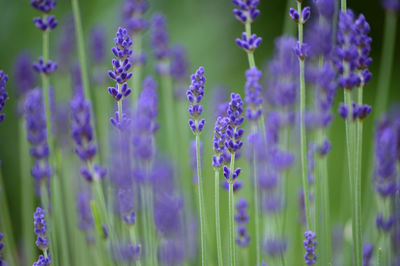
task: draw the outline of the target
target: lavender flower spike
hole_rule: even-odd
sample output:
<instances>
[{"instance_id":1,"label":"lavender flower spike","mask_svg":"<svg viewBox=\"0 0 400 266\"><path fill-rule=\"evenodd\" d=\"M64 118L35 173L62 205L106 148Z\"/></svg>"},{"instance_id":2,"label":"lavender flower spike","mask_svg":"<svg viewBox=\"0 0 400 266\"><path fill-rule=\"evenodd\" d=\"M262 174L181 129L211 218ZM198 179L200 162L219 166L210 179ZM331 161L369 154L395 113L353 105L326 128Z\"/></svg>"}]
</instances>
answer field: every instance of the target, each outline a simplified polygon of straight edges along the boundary
<instances>
[{"instance_id":1,"label":"lavender flower spike","mask_svg":"<svg viewBox=\"0 0 400 266\"><path fill-rule=\"evenodd\" d=\"M0 71L0 112L2 111L5 105L5 103L8 98L8 94L5 90L5 84L7 83L8 79L8 75L6 74L1 70ZM0 113L0 123L4 120L5 116L5 114Z\"/></svg>"},{"instance_id":2,"label":"lavender flower spike","mask_svg":"<svg viewBox=\"0 0 400 266\"><path fill-rule=\"evenodd\" d=\"M205 119L198 120L200 115L201 115L204 107L200 104L202 99L204 95L204 86L206 79L204 75L204 67L199 67L196 71L191 77L191 84L186 94L187 98L190 103L188 110L190 116L195 120L189 119L189 125L193 133L196 135L200 134L203 128L205 123Z\"/></svg>"},{"instance_id":3,"label":"lavender flower spike","mask_svg":"<svg viewBox=\"0 0 400 266\"><path fill-rule=\"evenodd\" d=\"M44 18L38 17L34 18L33 21L36 27L42 31L50 31L54 29L58 24L58 22L55 18L55 16L46 16L55 8L56 4L56 1L50 0L31 0L31 6L44 14Z\"/></svg>"},{"instance_id":4,"label":"lavender flower spike","mask_svg":"<svg viewBox=\"0 0 400 266\"><path fill-rule=\"evenodd\" d=\"M244 198L240 198L236 206L237 212L235 216L235 221L238 225L236 241L236 244L241 247L247 247L250 243L250 237L248 233L247 227L246 227L249 221L248 207L248 203Z\"/></svg>"},{"instance_id":5,"label":"lavender flower spike","mask_svg":"<svg viewBox=\"0 0 400 266\"><path fill-rule=\"evenodd\" d=\"M44 255L40 255L38 261L34 263L33 262L33 266L43 266L50 265L51 260L50 256L51 255L47 253L49 242L47 235L47 226L45 218L45 211L39 207L38 206L34 214L34 231L37 237L36 244L38 248L42 251Z\"/></svg>"},{"instance_id":6,"label":"lavender flower spike","mask_svg":"<svg viewBox=\"0 0 400 266\"><path fill-rule=\"evenodd\" d=\"M306 239L303 241L306 252L304 256L306 264L309 265L313 265L316 263L317 257L316 253L315 252L317 244L317 243L316 239L315 241L316 235L314 232L310 231L306 231L304 234Z\"/></svg>"},{"instance_id":7,"label":"lavender flower spike","mask_svg":"<svg viewBox=\"0 0 400 266\"><path fill-rule=\"evenodd\" d=\"M260 13L259 9L257 9L257 7L260 2L259 0L232 0L233 4L239 8L237 9L233 9L233 13L237 19L243 23L250 23L254 21L259 15Z\"/></svg>"},{"instance_id":8,"label":"lavender flower spike","mask_svg":"<svg viewBox=\"0 0 400 266\"><path fill-rule=\"evenodd\" d=\"M245 98L245 102L247 106L246 111L246 118L251 121L257 121L260 117L262 113L261 107L262 103L261 88L259 81L262 75L261 71L259 71L255 66L246 71L246 80L245 91L246 95Z\"/></svg>"},{"instance_id":9,"label":"lavender flower spike","mask_svg":"<svg viewBox=\"0 0 400 266\"><path fill-rule=\"evenodd\" d=\"M2 242L3 238L3 234L1 232L0 235L0 266L5 265L6 265L4 259L3 261L3 257L1 253L3 248L4 248L4 242Z\"/></svg>"},{"instance_id":10,"label":"lavender flower spike","mask_svg":"<svg viewBox=\"0 0 400 266\"><path fill-rule=\"evenodd\" d=\"M262 38L257 36L256 34L252 34L251 36L247 36L247 32L243 32L241 38L237 38L236 41L237 45L244 50L249 53L253 53L256 48L258 48L262 41Z\"/></svg>"}]
</instances>

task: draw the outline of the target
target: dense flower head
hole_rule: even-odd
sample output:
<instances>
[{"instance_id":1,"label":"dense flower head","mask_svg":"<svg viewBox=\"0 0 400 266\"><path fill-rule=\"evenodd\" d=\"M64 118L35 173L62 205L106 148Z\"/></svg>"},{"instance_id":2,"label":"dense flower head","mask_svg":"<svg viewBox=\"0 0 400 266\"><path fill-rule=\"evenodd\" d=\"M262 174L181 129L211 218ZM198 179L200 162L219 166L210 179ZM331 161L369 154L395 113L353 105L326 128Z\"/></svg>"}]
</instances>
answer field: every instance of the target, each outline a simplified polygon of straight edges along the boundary
<instances>
[{"instance_id":1,"label":"dense flower head","mask_svg":"<svg viewBox=\"0 0 400 266\"><path fill-rule=\"evenodd\" d=\"M27 134L27 139L31 145L30 152L31 156L35 159L35 164L31 169L31 173L34 178L40 183L41 179L48 178L51 176L51 171L50 167L48 163L49 149L47 142L46 122L45 115L44 104L42 99L42 95L39 88L37 88L28 93L24 106L24 110L26 122Z\"/></svg>"},{"instance_id":2,"label":"dense flower head","mask_svg":"<svg viewBox=\"0 0 400 266\"><path fill-rule=\"evenodd\" d=\"M33 18L34 25L39 29L42 31L51 30L52 30L57 27L58 23L58 22L55 18L55 16L51 15L52 16L48 16L44 19L40 17L37 17Z\"/></svg>"},{"instance_id":3,"label":"dense flower head","mask_svg":"<svg viewBox=\"0 0 400 266\"><path fill-rule=\"evenodd\" d=\"M8 79L8 75L6 74L1 70L0 71L0 112L2 111L5 105L5 103L8 98L8 94L5 90L5 84L7 83ZM0 113L0 123L4 120L5 116L5 114Z\"/></svg>"},{"instance_id":4,"label":"dense flower head","mask_svg":"<svg viewBox=\"0 0 400 266\"><path fill-rule=\"evenodd\" d=\"M171 60L170 69L170 73L173 79L177 81L182 81L187 78L188 68L188 60L185 48L181 45L176 45L171 48L170 53Z\"/></svg>"},{"instance_id":5,"label":"dense flower head","mask_svg":"<svg viewBox=\"0 0 400 266\"><path fill-rule=\"evenodd\" d=\"M105 42L106 44L104 32L105 30L102 26L98 25L93 28L90 33L90 40L89 38L91 50L90 51L92 61L96 64L98 64L103 63L105 56Z\"/></svg>"},{"instance_id":6,"label":"dense flower head","mask_svg":"<svg viewBox=\"0 0 400 266\"><path fill-rule=\"evenodd\" d=\"M363 246L362 252L363 260L362 258L363 264L363 266L368 266L372 265L370 264L373 254L373 244L369 243L364 243Z\"/></svg>"},{"instance_id":7,"label":"dense flower head","mask_svg":"<svg viewBox=\"0 0 400 266\"><path fill-rule=\"evenodd\" d=\"M262 41L262 38L257 36L256 34L252 34L251 36L248 36L246 32L243 32L241 38L237 38L236 41L237 45L241 48L250 53L254 52L255 49L259 47Z\"/></svg>"},{"instance_id":8,"label":"dense flower head","mask_svg":"<svg viewBox=\"0 0 400 266\"><path fill-rule=\"evenodd\" d=\"M296 40L292 37L284 36L275 40L275 55L268 65L268 77L267 83L266 98L269 104L280 107L285 107L292 106L296 103L298 87L299 87L299 66L297 58L293 52L293 48L296 44Z\"/></svg>"},{"instance_id":9,"label":"dense flower head","mask_svg":"<svg viewBox=\"0 0 400 266\"><path fill-rule=\"evenodd\" d=\"M54 0L31 0L31 6L36 9L44 13L48 13L54 9L56 5L57 2Z\"/></svg>"},{"instance_id":10,"label":"dense flower head","mask_svg":"<svg viewBox=\"0 0 400 266\"><path fill-rule=\"evenodd\" d=\"M371 112L372 111L372 107L366 104L361 105L357 105L357 104L353 102L352 105L352 120L356 120L357 119L362 120L366 118ZM339 115L344 119L348 119L349 111L349 110L348 106L342 103L340 103L338 111Z\"/></svg>"},{"instance_id":11,"label":"dense flower head","mask_svg":"<svg viewBox=\"0 0 400 266\"><path fill-rule=\"evenodd\" d=\"M257 121L262 113L261 107L262 103L262 99L261 92L262 88L259 82L263 73L256 68L257 67L253 67L246 71L245 97L246 109L246 118L251 121Z\"/></svg>"},{"instance_id":12,"label":"dense flower head","mask_svg":"<svg viewBox=\"0 0 400 266\"><path fill-rule=\"evenodd\" d=\"M183 209L183 201L181 197L174 195L170 192L166 191L163 191L157 195L154 204L154 220L157 228L160 233L164 236L176 236L180 233L182 229L182 225L181 216Z\"/></svg>"},{"instance_id":13,"label":"dense flower head","mask_svg":"<svg viewBox=\"0 0 400 266\"><path fill-rule=\"evenodd\" d=\"M155 154L154 146L154 136L159 127L156 120L158 113L158 101L156 88L157 84L153 77L147 76L143 82L143 89L139 97L137 105L137 109L133 121L133 131L134 129L133 137L134 153L135 157L143 162L149 162L153 158Z\"/></svg>"},{"instance_id":14,"label":"dense flower head","mask_svg":"<svg viewBox=\"0 0 400 266\"><path fill-rule=\"evenodd\" d=\"M51 258L50 253L47 258L43 255L40 255L37 261L33 263L33 266L46 266L51 264Z\"/></svg>"},{"instance_id":15,"label":"dense flower head","mask_svg":"<svg viewBox=\"0 0 400 266\"><path fill-rule=\"evenodd\" d=\"M83 191L79 193L78 192L76 204L77 213L78 227L87 234L86 236L88 241L89 240L88 236L89 238L88 232L92 229L94 228L94 220L92 215L90 203L91 199L90 194L86 192Z\"/></svg>"},{"instance_id":16,"label":"dense flower head","mask_svg":"<svg viewBox=\"0 0 400 266\"><path fill-rule=\"evenodd\" d=\"M49 60L46 62L45 63L42 57L39 57L37 64L36 62L32 64L33 68L36 72L41 73L47 75L49 75L57 69L58 65L56 62L51 62L53 61Z\"/></svg>"},{"instance_id":17,"label":"dense flower head","mask_svg":"<svg viewBox=\"0 0 400 266\"><path fill-rule=\"evenodd\" d=\"M38 248L44 251L48 249L49 241L47 237L47 226L45 218L45 212L42 208L38 207L37 208L34 214L34 231L37 237L36 244Z\"/></svg>"},{"instance_id":18,"label":"dense flower head","mask_svg":"<svg viewBox=\"0 0 400 266\"><path fill-rule=\"evenodd\" d=\"M304 233L305 239L303 242L306 252L304 256L306 264L310 265L314 265L316 263L317 257L316 253L317 241L314 239L316 239L316 235L314 232L310 231L307 231Z\"/></svg>"},{"instance_id":19,"label":"dense flower head","mask_svg":"<svg viewBox=\"0 0 400 266\"><path fill-rule=\"evenodd\" d=\"M0 233L0 266L5 265L5 263L3 259L3 257L1 253L4 247L4 242L2 242L3 240L3 235L4 234Z\"/></svg>"},{"instance_id":20,"label":"dense flower head","mask_svg":"<svg viewBox=\"0 0 400 266\"><path fill-rule=\"evenodd\" d=\"M169 38L167 29L167 25L165 16L163 14L157 13L152 18L151 47L152 45L153 53L154 57L158 60L161 60L166 59L169 54Z\"/></svg>"},{"instance_id":21,"label":"dense flower head","mask_svg":"<svg viewBox=\"0 0 400 266\"><path fill-rule=\"evenodd\" d=\"M382 6L388 11L392 11L396 12L400 11L400 1L398 0L382 0Z\"/></svg>"},{"instance_id":22,"label":"dense flower head","mask_svg":"<svg viewBox=\"0 0 400 266\"><path fill-rule=\"evenodd\" d=\"M226 148L228 149L231 154L234 154L240 150L243 144L241 139L244 134L244 129L239 128L242 124L244 120L243 113L243 102L239 94L231 93L231 99L228 106L227 111L227 116L229 121L226 133L227 133L227 139L225 143Z\"/></svg>"},{"instance_id":23,"label":"dense flower head","mask_svg":"<svg viewBox=\"0 0 400 266\"><path fill-rule=\"evenodd\" d=\"M14 69L14 76L16 93L18 97L24 97L28 91L32 90L34 88L35 84L35 77L33 72L32 69L31 57L25 51L18 56Z\"/></svg>"},{"instance_id":24,"label":"dense flower head","mask_svg":"<svg viewBox=\"0 0 400 266\"><path fill-rule=\"evenodd\" d=\"M148 4L147 0L126 0L123 6L123 13L122 15L123 23L130 35L133 35L138 33L146 29L148 25L147 26L147 21L142 17L145 12L146 12L148 8Z\"/></svg>"},{"instance_id":25,"label":"dense flower head","mask_svg":"<svg viewBox=\"0 0 400 266\"><path fill-rule=\"evenodd\" d=\"M260 12L257 8L260 2L259 0L232 0L232 3L239 9L233 9L233 13L238 20L244 23L250 23L252 22L259 16Z\"/></svg>"},{"instance_id":26,"label":"dense flower head","mask_svg":"<svg viewBox=\"0 0 400 266\"><path fill-rule=\"evenodd\" d=\"M374 174L375 188L379 194L383 197L393 196L396 192L396 182L397 174L396 165L398 156L397 152L398 140L398 131L389 120L385 118L378 124L375 135L375 169Z\"/></svg>"},{"instance_id":27,"label":"dense flower head","mask_svg":"<svg viewBox=\"0 0 400 266\"><path fill-rule=\"evenodd\" d=\"M275 237L270 239L265 240L264 245L264 250L267 255L271 257L278 257L285 253L285 252L287 248L287 240L282 238Z\"/></svg>"},{"instance_id":28,"label":"dense flower head","mask_svg":"<svg viewBox=\"0 0 400 266\"><path fill-rule=\"evenodd\" d=\"M224 160L224 159L221 155L223 154L225 150L226 132L228 126L229 120L227 117L218 117L215 124L213 140L213 146L214 154L212 159L212 163L213 167L219 168L221 167Z\"/></svg>"},{"instance_id":29,"label":"dense flower head","mask_svg":"<svg viewBox=\"0 0 400 266\"><path fill-rule=\"evenodd\" d=\"M190 116L195 120L189 119L189 125L191 129L194 134L199 134L203 128L205 123L204 119L199 120L199 116L201 115L204 107L200 104L202 99L204 95L204 86L206 79L204 75L204 69L202 66L197 69L195 73L191 75L191 83L186 93L187 98L190 103L188 110Z\"/></svg>"},{"instance_id":30,"label":"dense flower head","mask_svg":"<svg viewBox=\"0 0 400 266\"><path fill-rule=\"evenodd\" d=\"M339 85L345 89L351 89L353 88L369 82L372 76L367 67L373 62L369 55L371 47L370 47L372 40L368 35L370 28L369 24L366 22L365 18L361 13L356 20L354 13L350 9L345 13L340 11L338 24L337 39L338 44L336 48L336 66L341 74L339 78Z\"/></svg>"},{"instance_id":31,"label":"dense flower head","mask_svg":"<svg viewBox=\"0 0 400 266\"><path fill-rule=\"evenodd\" d=\"M72 117L71 124L71 133L74 141L76 145L75 152L83 162L91 161L97 152L97 148L93 140L93 130L91 124L90 104L84 97L82 89L77 89L74 96L70 102L71 116Z\"/></svg>"},{"instance_id":32,"label":"dense flower head","mask_svg":"<svg viewBox=\"0 0 400 266\"><path fill-rule=\"evenodd\" d=\"M109 77L115 81L116 83L115 87L109 87L108 90L110 94L117 102L124 99L126 97L131 93L131 88L128 88L127 81L132 77L132 73L128 72L132 66L129 59L132 54L132 50L130 48L133 43L128 34L126 29L122 28L119 28L116 34L116 38L114 40L115 45L112 49L113 54L117 58L112 60L113 69L108 72Z\"/></svg>"}]
</instances>

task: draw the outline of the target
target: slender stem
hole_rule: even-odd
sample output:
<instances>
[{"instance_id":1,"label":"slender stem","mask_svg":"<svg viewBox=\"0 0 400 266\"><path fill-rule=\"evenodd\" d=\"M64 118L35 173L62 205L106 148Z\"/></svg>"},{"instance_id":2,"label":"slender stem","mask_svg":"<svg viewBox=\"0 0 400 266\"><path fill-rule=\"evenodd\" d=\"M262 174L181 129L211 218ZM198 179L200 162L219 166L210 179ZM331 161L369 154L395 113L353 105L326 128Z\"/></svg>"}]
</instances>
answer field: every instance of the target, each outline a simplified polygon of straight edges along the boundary
<instances>
[{"instance_id":1,"label":"slender stem","mask_svg":"<svg viewBox=\"0 0 400 266\"><path fill-rule=\"evenodd\" d=\"M301 157L302 175L302 179L304 194L305 209L306 215L306 219L307 229L310 230L312 229L311 223L311 219L309 197L309 191L307 179L307 155L306 138L305 123L304 119L305 107L305 98L306 100L305 91L305 81L304 64L304 60L299 58L300 72L300 126L301 144ZM300 47L303 43L303 24L298 22L298 39ZM297 8L301 18L302 7L300 2L297 2Z\"/></svg>"},{"instance_id":2,"label":"slender stem","mask_svg":"<svg viewBox=\"0 0 400 266\"><path fill-rule=\"evenodd\" d=\"M215 172L215 210L216 228L216 232L217 248L218 266L223 266L222 248L221 239L220 219L220 215L219 206L220 205L219 200L219 191L220 187L219 174L219 169L215 169L214 174Z\"/></svg>"},{"instance_id":3,"label":"slender stem","mask_svg":"<svg viewBox=\"0 0 400 266\"><path fill-rule=\"evenodd\" d=\"M378 266L383 266L383 253L382 248L379 247L378 252Z\"/></svg>"},{"instance_id":4,"label":"slender stem","mask_svg":"<svg viewBox=\"0 0 400 266\"><path fill-rule=\"evenodd\" d=\"M144 245L145 245L145 263L147 264L151 264L151 254L150 249L151 251L150 242L150 233L149 224L146 205L146 201L144 185L143 183L140 187L141 201L140 200L141 204L142 216L141 214L142 220Z\"/></svg>"},{"instance_id":5,"label":"slender stem","mask_svg":"<svg viewBox=\"0 0 400 266\"><path fill-rule=\"evenodd\" d=\"M204 206L203 185L201 173L201 169L200 148L200 138L198 132L196 135L196 154L197 166L198 188L199 212L200 218L200 224L201 252L202 264L203 266L206 264L206 260L205 256L206 252L205 239L206 238L205 231L205 221ZM197 125L197 120L196 123Z\"/></svg>"},{"instance_id":6,"label":"slender stem","mask_svg":"<svg viewBox=\"0 0 400 266\"><path fill-rule=\"evenodd\" d=\"M234 240L235 232L233 208L234 204L233 184L233 180L230 180L229 183L229 200L228 198L229 204L229 236L230 242L229 240L230 246L230 251L231 261L230 261L233 266L236 264L235 243L235 238ZM233 173L234 169L235 157L235 153L231 153L230 170L231 176Z\"/></svg>"},{"instance_id":7,"label":"slender stem","mask_svg":"<svg viewBox=\"0 0 400 266\"><path fill-rule=\"evenodd\" d=\"M255 67L255 61L253 51L248 51L247 54L249 65L251 67ZM251 36L251 22L249 18L248 20L245 24L245 28L247 37L249 39Z\"/></svg>"},{"instance_id":8,"label":"slender stem","mask_svg":"<svg viewBox=\"0 0 400 266\"><path fill-rule=\"evenodd\" d=\"M86 62L87 58L86 59L85 46L85 42L83 34L82 24L81 20L80 11L78 0L71 0L72 4L73 13L75 26L78 51L79 60L80 62L80 67L82 78L83 87L85 96L86 99L91 100L91 99L88 74Z\"/></svg>"},{"instance_id":9,"label":"slender stem","mask_svg":"<svg viewBox=\"0 0 400 266\"><path fill-rule=\"evenodd\" d=\"M33 179L30 174L30 170L29 168L30 164L29 147L28 142L26 136L26 130L23 117L21 117L19 120L19 155L21 166L20 164L21 190L22 216L23 221L28 221L32 219L32 215L34 211L34 207L33 202L34 202ZM32 230L32 226L29 222L24 222L22 227L22 231L24 248L23 247L24 255L24 262L26 263L30 262L34 260L34 252L32 243L34 243L34 234Z\"/></svg>"},{"instance_id":10,"label":"slender stem","mask_svg":"<svg viewBox=\"0 0 400 266\"><path fill-rule=\"evenodd\" d=\"M355 169L356 173L354 177L354 186L355 184L354 190L355 196L354 194L355 214L354 218L355 222L355 227L356 231L354 236L356 241L356 255L358 263L357 265L362 265L362 237L361 232L362 234L361 221L361 191L362 161L362 139L363 123L359 118L356 125L357 133L355 136L356 140L356 146L355 155L356 165ZM358 89L358 105L361 106L363 102L363 89L361 85Z\"/></svg>"},{"instance_id":11,"label":"slender stem","mask_svg":"<svg viewBox=\"0 0 400 266\"><path fill-rule=\"evenodd\" d=\"M389 91L392 69L394 58L394 49L396 33L397 21L397 16L394 12L388 11L385 16L384 29L384 39L381 54L382 54L378 78L378 87L377 95L374 107L374 119L380 116L388 102Z\"/></svg>"},{"instance_id":12,"label":"slender stem","mask_svg":"<svg viewBox=\"0 0 400 266\"><path fill-rule=\"evenodd\" d=\"M260 242L260 222L259 201L259 195L257 179L257 164L256 151L256 147L253 147L253 185L254 207L254 211L255 219L254 217L255 227L255 231L256 253L256 261L257 261L256 265L259 265L261 261ZM257 127L255 125L253 128L254 135L257 131Z\"/></svg>"},{"instance_id":13,"label":"slender stem","mask_svg":"<svg viewBox=\"0 0 400 266\"><path fill-rule=\"evenodd\" d=\"M346 12L347 10L347 1L345 0L341 0L341 8L342 12Z\"/></svg>"},{"instance_id":14,"label":"slender stem","mask_svg":"<svg viewBox=\"0 0 400 266\"><path fill-rule=\"evenodd\" d=\"M10 216L6 194L6 190L4 186L3 177L1 169L1 164L0 167L0 205L1 207L0 224L3 231L1 232L4 234L5 252L7 255L7 259L10 265L17 265L16 261L18 257L16 251L17 251L15 243L11 220Z\"/></svg>"}]
</instances>

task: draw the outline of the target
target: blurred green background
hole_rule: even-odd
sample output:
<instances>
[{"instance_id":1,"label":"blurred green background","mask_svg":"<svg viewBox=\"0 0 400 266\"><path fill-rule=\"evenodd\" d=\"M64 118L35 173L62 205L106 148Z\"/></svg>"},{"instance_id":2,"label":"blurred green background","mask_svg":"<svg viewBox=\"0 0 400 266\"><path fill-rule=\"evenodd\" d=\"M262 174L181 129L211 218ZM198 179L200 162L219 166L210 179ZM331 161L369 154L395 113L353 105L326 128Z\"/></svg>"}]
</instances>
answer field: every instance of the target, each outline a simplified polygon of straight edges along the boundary
<instances>
[{"instance_id":1,"label":"blurred green background","mask_svg":"<svg viewBox=\"0 0 400 266\"><path fill-rule=\"evenodd\" d=\"M172 44L181 43L186 46L192 71L200 65L205 66L207 79L207 93L210 98L212 88L219 84L225 84L233 91L240 92L243 96L244 72L247 68L247 59L245 53L238 48L234 41L243 31L243 25L232 16L233 4L228 0L174 0L150 1L150 8L146 16L150 17L153 13L159 11L164 13L168 20L171 40ZM41 34L33 25L32 18L39 15L30 5L28 0L24 1L20 0L10 1L2 0L0 20L0 68L10 75L7 87L10 97L4 110L7 116L5 120L0 126L0 157L13 221L19 221L19 193L18 130L13 75L14 62L20 51L28 51L36 59L41 53ZM263 38L263 43L255 54L257 66L262 68L273 53L275 38L282 34L284 25L288 20L286 0L273 1L261 0L260 8L261 14L253 25L252 31ZM332 218L337 220L346 215L340 207L342 196L347 197L345 192L341 195L342 188L347 186L348 182L345 172L345 151L344 122L336 116L331 128L332 151L329 157ZM357 1L348 0L348 7L353 9L356 13L364 13L371 26L371 35L373 39L371 55L374 61L370 69L374 76L371 83L364 90L364 102L373 106L376 93L379 89L376 85L381 51L384 20L384 12L379 0ZM86 34L93 26L99 23L107 28L107 56L110 57L109 49L112 45L114 33L120 23L120 12L123 1L96 0L96 1L85 0L80 2L84 30ZM60 23L57 29L51 33L52 52L50 58L57 60L57 40L61 37L63 25L67 16L71 14L71 1L59 1L54 12ZM396 50L394 58L394 65L390 91L390 100L393 104L399 99L400 65L400 49ZM368 118L364 128L364 166L363 181L371 177L367 172L367 159L369 148L373 143L373 120ZM343 100L343 93L339 89L336 104ZM208 126L210 131L214 122L209 121ZM295 7L295 0L290 0L291 6ZM296 26L292 22L293 32ZM56 91L58 84L53 85ZM399 47L399 39L395 47ZM209 163L207 157L205 163Z\"/></svg>"}]
</instances>

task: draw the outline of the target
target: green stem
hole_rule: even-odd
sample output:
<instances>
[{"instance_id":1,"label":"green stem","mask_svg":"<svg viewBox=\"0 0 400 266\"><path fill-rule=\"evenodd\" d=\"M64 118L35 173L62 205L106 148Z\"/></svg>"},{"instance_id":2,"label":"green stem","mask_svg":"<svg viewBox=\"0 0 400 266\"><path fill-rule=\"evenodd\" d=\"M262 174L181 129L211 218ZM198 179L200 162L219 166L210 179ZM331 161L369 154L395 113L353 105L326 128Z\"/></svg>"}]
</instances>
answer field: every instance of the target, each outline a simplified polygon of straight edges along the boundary
<instances>
[{"instance_id":1,"label":"green stem","mask_svg":"<svg viewBox=\"0 0 400 266\"><path fill-rule=\"evenodd\" d=\"M173 89L171 77L168 75L161 75L162 83L162 96L163 104L165 119L165 127L167 131L166 133L167 137L167 147L170 152L176 161L178 156L177 152L177 148L175 136L175 117L173 93Z\"/></svg>"},{"instance_id":2,"label":"green stem","mask_svg":"<svg viewBox=\"0 0 400 266\"><path fill-rule=\"evenodd\" d=\"M201 168L200 147L200 140L199 133L197 133L196 136L196 154L197 166L198 188L199 212L200 218L200 225L201 251L202 265L204 266L206 262L206 258L205 256L206 252L205 237L206 239L205 230L205 223L204 204L203 187L203 183L201 173ZM197 122L196 120L196 124L197 126Z\"/></svg>"},{"instance_id":3,"label":"green stem","mask_svg":"<svg viewBox=\"0 0 400 266\"><path fill-rule=\"evenodd\" d=\"M30 164L29 147L28 142L26 136L26 130L24 122L24 118L19 120L19 155L21 166L20 164L21 190L22 216L23 221L29 221L32 219L32 215L34 211L34 204L33 206L34 198L33 183L33 179L30 174ZM31 224L27 222L24 222L22 228L23 241L24 261L26 263L34 261L34 251L32 243L34 243L34 235Z\"/></svg>"},{"instance_id":4,"label":"green stem","mask_svg":"<svg viewBox=\"0 0 400 266\"><path fill-rule=\"evenodd\" d=\"M388 11L385 16L384 29L384 39L381 54L382 54L378 78L378 84L377 88L379 88L375 103L374 116L374 121L380 116L387 104L388 100L389 89L394 58L394 49L396 33L397 21L397 16L394 12Z\"/></svg>"},{"instance_id":5,"label":"green stem","mask_svg":"<svg viewBox=\"0 0 400 266\"><path fill-rule=\"evenodd\" d=\"M341 10L342 12L346 12L347 10L347 1L345 0L341 0Z\"/></svg>"},{"instance_id":6,"label":"green stem","mask_svg":"<svg viewBox=\"0 0 400 266\"><path fill-rule=\"evenodd\" d=\"M378 266L383 266L383 253L382 248L379 248L378 251Z\"/></svg>"},{"instance_id":7,"label":"green stem","mask_svg":"<svg viewBox=\"0 0 400 266\"><path fill-rule=\"evenodd\" d=\"M260 242L260 223L259 202L259 195L257 179L257 164L256 151L256 147L254 147L253 152L253 189L254 194L253 192L254 199L253 197L254 203L254 211L255 219L254 217L255 227L255 232L256 252L256 258L257 264L255 265L259 265L261 261ZM257 128L255 125L253 128L253 133L257 133Z\"/></svg>"},{"instance_id":8,"label":"green stem","mask_svg":"<svg viewBox=\"0 0 400 266\"><path fill-rule=\"evenodd\" d=\"M304 197L306 217L307 230L312 230L310 209L309 196L309 189L307 179L307 157L306 136L304 116L305 110L305 98L306 100L305 91L305 81L304 64L304 60L299 58L300 74L300 119L301 151L301 155L302 177L302 182L304 193ZM300 47L303 43L303 24L298 22L298 39ZM297 2L297 8L301 18L302 9L301 2Z\"/></svg>"},{"instance_id":9,"label":"green stem","mask_svg":"<svg viewBox=\"0 0 400 266\"><path fill-rule=\"evenodd\" d=\"M149 223L148 219L146 201L144 184L143 183L140 187L141 203L141 207L142 213L141 218L142 216L143 236L145 248L145 264L151 264L152 257L151 254L150 249L151 251L150 242L151 237L150 234Z\"/></svg>"},{"instance_id":10,"label":"green stem","mask_svg":"<svg viewBox=\"0 0 400 266\"><path fill-rule=\"evenodd\" d=\"M236 264L235 243L234 235L235 237L234 215L233 211L234 203L233 184L233 180L230 180L229 183L229 200L228 198L229 204L229 239L230 247L231 265L235 265ZM235 153L231 153L230 170L231 175L233 175L235 159Z\"/></svg>"},{"instance_id":11,"label":"green stem","mask_svg":"<svg viewBox=\"0 0 400 266\"><path fill-rule=\"evenodd\" d=\"M1 208L0 223L4 237L3 242L4 240L4 247L7 261L12 265L17 265L16 261L18 257L16 251L17 251L14 239L14 236L11 221L9 210L8 206L9 207L6 195L6 190L4 186L3 177L1 169L1 164L0 167L0 204ZM31 220L32 218L28 219Z\"/></svg>"},{"instance_id":12,"label":"green stem","mask_svg":"<svg viewBox=\"0 0 400 266\"><path fill-rule=\"evenodd\" d=\"M217 249L218 265L220 266L224 265L223 264L222 250L221 237L220 221L219 198L220 181L219 178L219 169L215 169L214 174L215 172L215 211L216 227L216 231Z\"/></svg>"},{"instance_id":13,"label":"green stem","mask_svg":"<svg viewBox=\"0 0 400 266\"><path fill-rule=\"evenodd\" d=\"M85 42L83 34L82 24L81 20L80 11L78 0L71 0L72 4L73 13L76 33L77 45L78 49L78 53L80 64L82 79L83 87L86 100L87 98L90 102L91 100L89 82L87 67L86 63Z\"/></svg>"}]
</instances>

